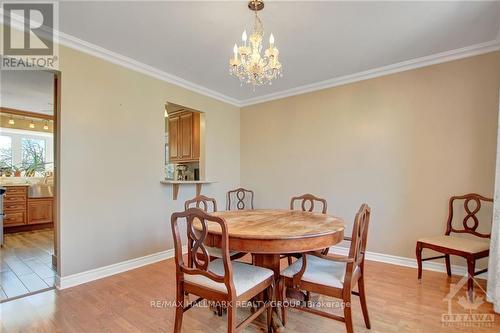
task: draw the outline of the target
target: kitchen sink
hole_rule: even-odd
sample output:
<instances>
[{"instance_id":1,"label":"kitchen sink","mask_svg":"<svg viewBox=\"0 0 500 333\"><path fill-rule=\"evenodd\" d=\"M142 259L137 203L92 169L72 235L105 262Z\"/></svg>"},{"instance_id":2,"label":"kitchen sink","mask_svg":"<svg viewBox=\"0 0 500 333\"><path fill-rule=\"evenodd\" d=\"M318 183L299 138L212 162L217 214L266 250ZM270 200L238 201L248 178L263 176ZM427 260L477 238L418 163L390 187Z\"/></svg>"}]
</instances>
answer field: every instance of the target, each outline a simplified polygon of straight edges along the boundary
<instances>
[{"instance_id":1,"label":"kitchen sink","mask_svg":"<svg viewBox=\"0 0 500 333\"><path fill-rule=\"evenodd\" d=\"M28 189L28 197L32 198L53 197L54 190L54 186L53 185L45 184L33 184L35 185L30 185Z\"/></svg>"}]
</instances>

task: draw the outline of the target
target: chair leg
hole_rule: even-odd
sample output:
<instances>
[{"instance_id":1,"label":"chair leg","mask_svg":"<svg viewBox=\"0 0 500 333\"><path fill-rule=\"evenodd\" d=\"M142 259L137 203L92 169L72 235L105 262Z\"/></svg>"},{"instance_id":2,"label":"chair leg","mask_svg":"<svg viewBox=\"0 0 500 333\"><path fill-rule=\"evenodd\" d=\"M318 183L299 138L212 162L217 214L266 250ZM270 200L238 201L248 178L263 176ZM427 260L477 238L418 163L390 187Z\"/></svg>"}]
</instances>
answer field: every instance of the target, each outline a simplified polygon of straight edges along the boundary
<instances>
[{"instance_id":1,"label":"chair leg","mask_svg":"<svg viewBox=\"0 0 500 333\"><path fill-rule=\"evenodd\" d=\"M180 333L181 331L182 323L184 308L184 292L182 282L181 284L177 286L176 299L176 309L175 316L174 329L174 333Z\"/></svg>"},{"instance_id":2,"label":"chair leg","mask_svg":"<svg viewBox=\"0 0 500 333\"><path fill-rule=\"evenodd\" d=\"M291 264L292 266L292 256L289 255L287 258L288 262L289 267Z\"/></svg>"},{"instance_id":3,"label":"chair leg","mask_svg":"<svg viewBox=\"0 0 500 333\"><path fill-rule=\"evenodd\" d=\"M418 267L418 279L420 280L422 277L422 244L419 242L417 242L416 249L416 256Z\"/></svg>"},{"instance_id":4,"label":"chair leg","mask_svg":"<svg viewBox=\"0 0 500 333\"><path fill-rule=\"evenodd\" d=\"M230 333L236 333L237 321L236 310L236 306L233 302L229 302L228 309L227 307L228 315L228 327L227 332Z\"/></svg>"},{"instance_id":5,"label":"chair leg","mask_svg":"<svg viewBox=\"0 0 500 333\"><path fill-rule=\"evenodd\" d=\"M452 273L451 272L450 255L449 254L445 254L445 260L447 275L451 277Z\"/></svg>"},{"instance_id":6,"label":"chair leg","mask_svg":"<svg viewBox=\"0 0 500 333\"><path fill-rule=\"evenodd\" d=\"M475 264L476 262L474 258L467 258L468 275L467 290L468 298L470 302L473 302L473 296L474 280L473 280L475 273Z\"/></svg>"},{"instance_id":7,"label":"chair leg","mask_svg":"<svg viewBox=\"0 0 500 333\"><path fill-rule=\"evenodd\" d=\"M286 313L286 307L284 303L286 299L286 287L283 279L280 279L278 283L278 299L280 304L280 308L283 326L286 326L286 322L287 318Z\"/></svg>"},{"instance_id":8,"label":"chair leg","mask_svg":"<svg viewBox=\"0 0 500 333\"><path fill-rule=\"evenodd\" d=\"M344 314L346 329L347 333L353 333L353 324L352 320L351 303L350 294L349 296L344 298L343 300L344 302Z\"/></svg>"},{"instance_id":9,"label":"chair leg","mask_svg":"<svg viewBox=\"0 0 500 333\"><path fill-rule=\"evenodd\" d=\"M371 325L370 323L367 305L366 298L364 281L364 277L362 276L358 281L358 288L360 301L363 315L366 327L371 330Z\"/></svg>"},{"instance_id":10,"label":"chair leg","mask_svg":"<svg viewBox=\"0 0 500 333\"><path fill-rule=\"evenodd\" d=\"M274 283L269 287L267 288L267 292L266 299L269 303L265 305L268 306L267 311L267 329L268 333L272 333L273 328L272 325L272 315L273 309L270 303L273 301L274 295Z\"/></svg>"}]
</instances>

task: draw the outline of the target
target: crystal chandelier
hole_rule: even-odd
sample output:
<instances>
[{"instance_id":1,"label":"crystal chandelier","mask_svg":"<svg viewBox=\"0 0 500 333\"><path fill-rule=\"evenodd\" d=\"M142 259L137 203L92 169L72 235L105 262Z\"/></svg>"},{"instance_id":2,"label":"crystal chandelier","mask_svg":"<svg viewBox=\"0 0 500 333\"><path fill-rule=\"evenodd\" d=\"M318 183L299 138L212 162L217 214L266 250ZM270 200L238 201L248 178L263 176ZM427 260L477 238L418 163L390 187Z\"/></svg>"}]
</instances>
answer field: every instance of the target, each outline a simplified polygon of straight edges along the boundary
<instances>
[{"instance_id":1,"label":"crystal chandelier","mask_svg":"<svg viewBox=\"0 0 500 333\"><path fill-rule=\"evenodd\" d=\"M254 27L249 39L249 43L247 43L247 37L246 29L242 35L242 46L235 44L233 50L234 55L230 60L230 74L240 80L241 84L245 82L254 86L268 84L272 84L272 80L282 76L282 66L278 59L279 52L274 43L274 37L271 32L269 39L269 46L261 56L263 45L263 25L257 13L264 8L264 3L260 0L251 0L248 5L250 10L254 11L255 16Z\"/></svg>"}]
</instances>

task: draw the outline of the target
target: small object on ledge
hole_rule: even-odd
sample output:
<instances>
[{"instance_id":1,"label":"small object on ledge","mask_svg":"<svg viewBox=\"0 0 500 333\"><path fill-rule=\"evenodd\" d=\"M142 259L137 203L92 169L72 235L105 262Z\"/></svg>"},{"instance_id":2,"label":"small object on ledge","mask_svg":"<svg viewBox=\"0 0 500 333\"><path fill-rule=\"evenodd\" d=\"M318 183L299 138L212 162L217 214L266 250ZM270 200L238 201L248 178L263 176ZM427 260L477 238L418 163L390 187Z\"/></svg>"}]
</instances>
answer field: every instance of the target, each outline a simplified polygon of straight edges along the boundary
<instances>
[{"instance_id":1,"label":"small object on ledge","mask_svg":"<svg viewBox=\"0 0 500 333\"><path fill-rule=\"evenodd\" d=\"M176 180L187 180L187 170L189 169L187 165L179 164L175 167Z\"/></svg>"},{"instance_id":2,"label":"small object on ledge","mask_svg":"<svg viewBox=\"0 0 500 333\"><path fill-rule=\"evenodd\" d=\"M200 195L201 193L201 189L203 184L207 184L214 183L217 181L199 180L163 180L159 183L166 184L171 184L173 187L173 200L177 200L180 185L189 184L195 184L196 186L196 195Z\"/></svg>"}]
</instances>

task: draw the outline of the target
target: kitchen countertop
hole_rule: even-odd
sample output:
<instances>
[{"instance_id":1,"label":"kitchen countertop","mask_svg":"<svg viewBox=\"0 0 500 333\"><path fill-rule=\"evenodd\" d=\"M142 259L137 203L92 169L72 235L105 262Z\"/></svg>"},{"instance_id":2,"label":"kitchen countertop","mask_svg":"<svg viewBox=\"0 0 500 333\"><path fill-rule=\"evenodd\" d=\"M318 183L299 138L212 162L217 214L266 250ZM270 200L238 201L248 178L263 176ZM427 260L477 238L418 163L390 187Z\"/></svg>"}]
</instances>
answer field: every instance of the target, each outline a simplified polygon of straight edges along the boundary
<instances>
[{"instance_id":1,"label":"kitchen countertop","mask_svg":"<svg viewBox=\"0 0 500 333\"><path fill-rule=\"evenodd\" d=\"M54 187L52 184L36 183L31 184L21 183L17 184L13 183L9 183L7 184L0 184L0 187L6 187L4 188L15 187L24 187L28 188L28 198L33 199L39 199L44 198L46 199L54 197Z\"/></svg>"},{"instance_id":2,"label":"kitchen countertop","mask_svg":"<svg viewBox=\"0 0 500 333\"><path fill-rule=\"evenodd\" d=\"M215 181L201 180L164 180L160 182L163 184L202 184L215 183Z\"/></svg>"}]
</instances>

